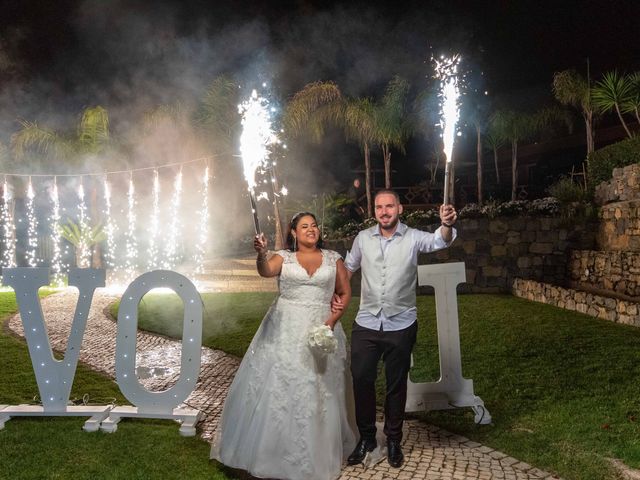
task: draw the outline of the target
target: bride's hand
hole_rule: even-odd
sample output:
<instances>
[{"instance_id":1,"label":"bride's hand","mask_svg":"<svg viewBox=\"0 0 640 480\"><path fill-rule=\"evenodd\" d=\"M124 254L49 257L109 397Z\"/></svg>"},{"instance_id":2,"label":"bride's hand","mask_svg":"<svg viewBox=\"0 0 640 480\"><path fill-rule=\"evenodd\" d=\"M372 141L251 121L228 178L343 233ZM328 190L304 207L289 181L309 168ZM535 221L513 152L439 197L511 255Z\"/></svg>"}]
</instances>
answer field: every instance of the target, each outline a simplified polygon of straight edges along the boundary
<instances>
[{"instance_id":1,"label":"bride's hand","mask_svg":"<svg viewBox=\"0 0 640 480\"><path fill-rule=\"evenodd\" d=\"M255 250L261 255L265 255L267 252L267 245L268 243L266 238L263 233L259 233L261 234L255 236L253 245Z\"/></svg>"},{"instance_id":2,"label":"bride's hand","mask_svg":"<svg viewBox=\"0 0 640 480\"><path fill-rule=\"evenodd\" d=\"M329 327L333 332L335 325L336 322L333 322L330 320L326 320L324 324Z\"/></svg>"},{"instance_id":3,"label":"bride's hand","mask_svg":"<svg viewBox=\"0 0 640 480\"><path fill-rule=\"evenodd\" d=\"M332 297L331 304L331 312L333 313L337 313L343 310L344 310L344 303L343 303L341 298L338 294L334 293Z\"/></svg>"}]
</instances>

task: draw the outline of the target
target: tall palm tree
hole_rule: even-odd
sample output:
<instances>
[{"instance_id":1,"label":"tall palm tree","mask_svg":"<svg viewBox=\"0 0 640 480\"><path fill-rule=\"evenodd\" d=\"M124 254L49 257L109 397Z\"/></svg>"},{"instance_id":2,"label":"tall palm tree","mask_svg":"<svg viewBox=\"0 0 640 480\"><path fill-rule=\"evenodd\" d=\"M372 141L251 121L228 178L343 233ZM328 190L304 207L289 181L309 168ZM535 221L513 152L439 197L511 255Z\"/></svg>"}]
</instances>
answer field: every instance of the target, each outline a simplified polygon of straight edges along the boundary
<instances>
[{"instance_id":1,"label":"tall palm tree","mask_svg":"<svg viewBox=\"0 0 640 480\"><path fill-rule=\"evenodd\" d=\"M343 112L342 120L347 138L355 141L360 144L363 149L365 168L365 190L367 202L367 215L369 218L373 216L373 208L372 203L370 145L376 141L376 108L370 98L355 98L353 99L347 99Z\"/></svg>"},{"instance_id":2,"label":"tall palm tree","mask_svg":"<svg viewBox=\"0 0 640 480\"><path fill-rule=\"evenodd\" d=\"M605 73L602 80L598 81L592 91L592 97L594 106L604 113L614 110L618 117L629 138L631 138L632 134L625 121L622 114L623 107L631 101L633 88L631 83L625 76L621 75L616 71Z\"/></svg>"},{"instance_id":3,"label":"tall palm tree","mask_svg":"<svg viewBox=\"0 0 640 480\"><path fill-rule=\"evenodd\" d=\"M370 218L373 214L372 204L370 146L382 137L376 135L378 118L375 104L368 98L344 98L338 86L333 82L315 82L305 86L302 90L296 93L286 107L284 118L284 125L287 132L294 137L304 134L308 135L315 142L321 142L328 125L334 125L344 129L347 139L357 142L363 150L365 169L365 186L367 201L367 214Z\"/></svg>"},{"instance_id":4,"label":"tall palm tree","mask_svg":"<svg viewBox=\"0 0 640 480\"><path fill-rule=\"evenodd\" d=\"M411 130L411 123L408 118L406 105L409 88L409 82L396 75L389 83L379 104L375 105L374 114L374 136L382 149L385 174L385 188L391 188L391 148L393 147L403 151Z\"/></svg>"},{"instance_id":5,"label":"tall palm tree","mask_svg":"<svg viewBox=\"0 0 640 480\"><path fill-rule=\"evenodd\" d=\"M569 105L580 110L585 123L587 150L587 155L594 151L594 116L596 113L591 94L591 89L589 79L586 79L573 69L554 73L552 87L555 98L563 105Z\"/></svg>"},{"instance_id":6,"label":"tall palm tree","mask_svg":"<svg viewBox=\"0 0 640 480\"><path fill-rule=\"evenodd\" d=\"M537 135L543 131L560 123L567 123L567 118L562 111L555 108L545 108L533 113L524 113L511 110L500 110L494 113L491 120L492 127L499 135L507 140L511 143L512 159L512 184L511 199L516 201L518 149L519 142L530 139Z\"/></svg>"},{"instance_id":7,"label":"tall palm tree","mask_svg":"<svg viewBox=\"0 0 640 480\"><path fill-rule=\"evenodd\" d=\"M498 150L504 146L506 139L502 136L500 132L491 122L488 127L488 132L486 133L484 138L487 145L491 149L493 153L495 173L496 177L496 183L500 185L500 175L498 165Z\"/></svg>"}]
</instances>

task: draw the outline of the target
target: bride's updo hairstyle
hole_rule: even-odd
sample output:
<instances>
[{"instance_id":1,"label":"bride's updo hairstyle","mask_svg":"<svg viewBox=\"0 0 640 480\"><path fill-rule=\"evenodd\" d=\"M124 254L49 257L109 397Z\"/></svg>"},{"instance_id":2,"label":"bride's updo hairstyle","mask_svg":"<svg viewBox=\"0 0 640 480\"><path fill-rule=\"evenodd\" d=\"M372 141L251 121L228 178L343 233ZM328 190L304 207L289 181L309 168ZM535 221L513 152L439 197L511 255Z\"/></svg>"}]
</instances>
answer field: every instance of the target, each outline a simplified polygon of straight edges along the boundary
<instances>
[{"instance_id":1,"label":"bride's updo hairstyle","mask_svg":"<svg viewBox=\"0 0 640 480\"><path fill-rule=\"evenodd\" d=\"M316 224L318 224L316 217L313 213L303 211L295 214L290 221L289 226L287 230L286 245L288 250L293 252L297 251L297 244L291 232L292 230L296 230L299 222L302 217L308 216L312 217ZM320 231L319 239L317 243L317 248L322 248L323 246L322 232Z\"/></svg>"}]
</instances>

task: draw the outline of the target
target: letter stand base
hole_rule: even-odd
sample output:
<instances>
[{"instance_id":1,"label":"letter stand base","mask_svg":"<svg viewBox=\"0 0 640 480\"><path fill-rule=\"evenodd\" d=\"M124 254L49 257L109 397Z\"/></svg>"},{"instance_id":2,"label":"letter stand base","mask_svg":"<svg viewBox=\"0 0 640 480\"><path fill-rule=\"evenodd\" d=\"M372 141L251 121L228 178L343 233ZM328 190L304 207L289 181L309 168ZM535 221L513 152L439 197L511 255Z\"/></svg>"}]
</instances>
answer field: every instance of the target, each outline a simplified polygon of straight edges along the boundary
<instances>
[{"instance_id":1,"label":"letter stand base","mask_svg":"<svg viewBox=\"0 0 640 480\"><path fill-rule=\"evenodd\" d=\"M37 416L41 417L54 416L87 416L91 417L83 424L83 430L90 432L94 432L99 430L100 424L108 415L112 407L109 405L93 406L69 406L62 410L45 410L45 407L34 405L18 405L16 406L4 406L4 408L0 408L0 429L4 428L4 424L12 417L23 416Z\"/></svg>"},{"instance_id":2,"label":"letter stand base","mask_svg":"<svg viewBox=\"0 0 640 480\"><path fill-rule=\"evenodd\" d=\"M158 413L139 411L138 407L128 406L114 407L109 413L109 416L101 424L100 429L105 432L112 433L117 431L117 425L121 418L146 418L169 419L175 420L182 425L179 430L180 436L196 436L196 430L195 426L200 419L201 411L188 408L175 408L169 413Z\"/></svg>"}]
</instances>

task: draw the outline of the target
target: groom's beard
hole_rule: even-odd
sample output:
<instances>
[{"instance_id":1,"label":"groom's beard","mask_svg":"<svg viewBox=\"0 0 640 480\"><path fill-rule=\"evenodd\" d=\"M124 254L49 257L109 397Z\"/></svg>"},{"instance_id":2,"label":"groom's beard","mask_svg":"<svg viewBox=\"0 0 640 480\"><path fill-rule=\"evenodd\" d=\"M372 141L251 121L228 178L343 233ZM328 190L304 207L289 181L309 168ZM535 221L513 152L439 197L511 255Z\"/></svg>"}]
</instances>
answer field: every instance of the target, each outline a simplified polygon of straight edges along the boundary
<instances>
[{"instance_id":1,"label":"groom's beard","mask_svg":"<svg viewBox=\"0 0 640 480\"><path fill-rule=\"evenodd\" d=\"M399 221L399 217L396 216L391 222L386 225L386 226L382 224L382 219L377 221L381 229L386 231L395 229Z\"/></svg>"}]
</instances>

